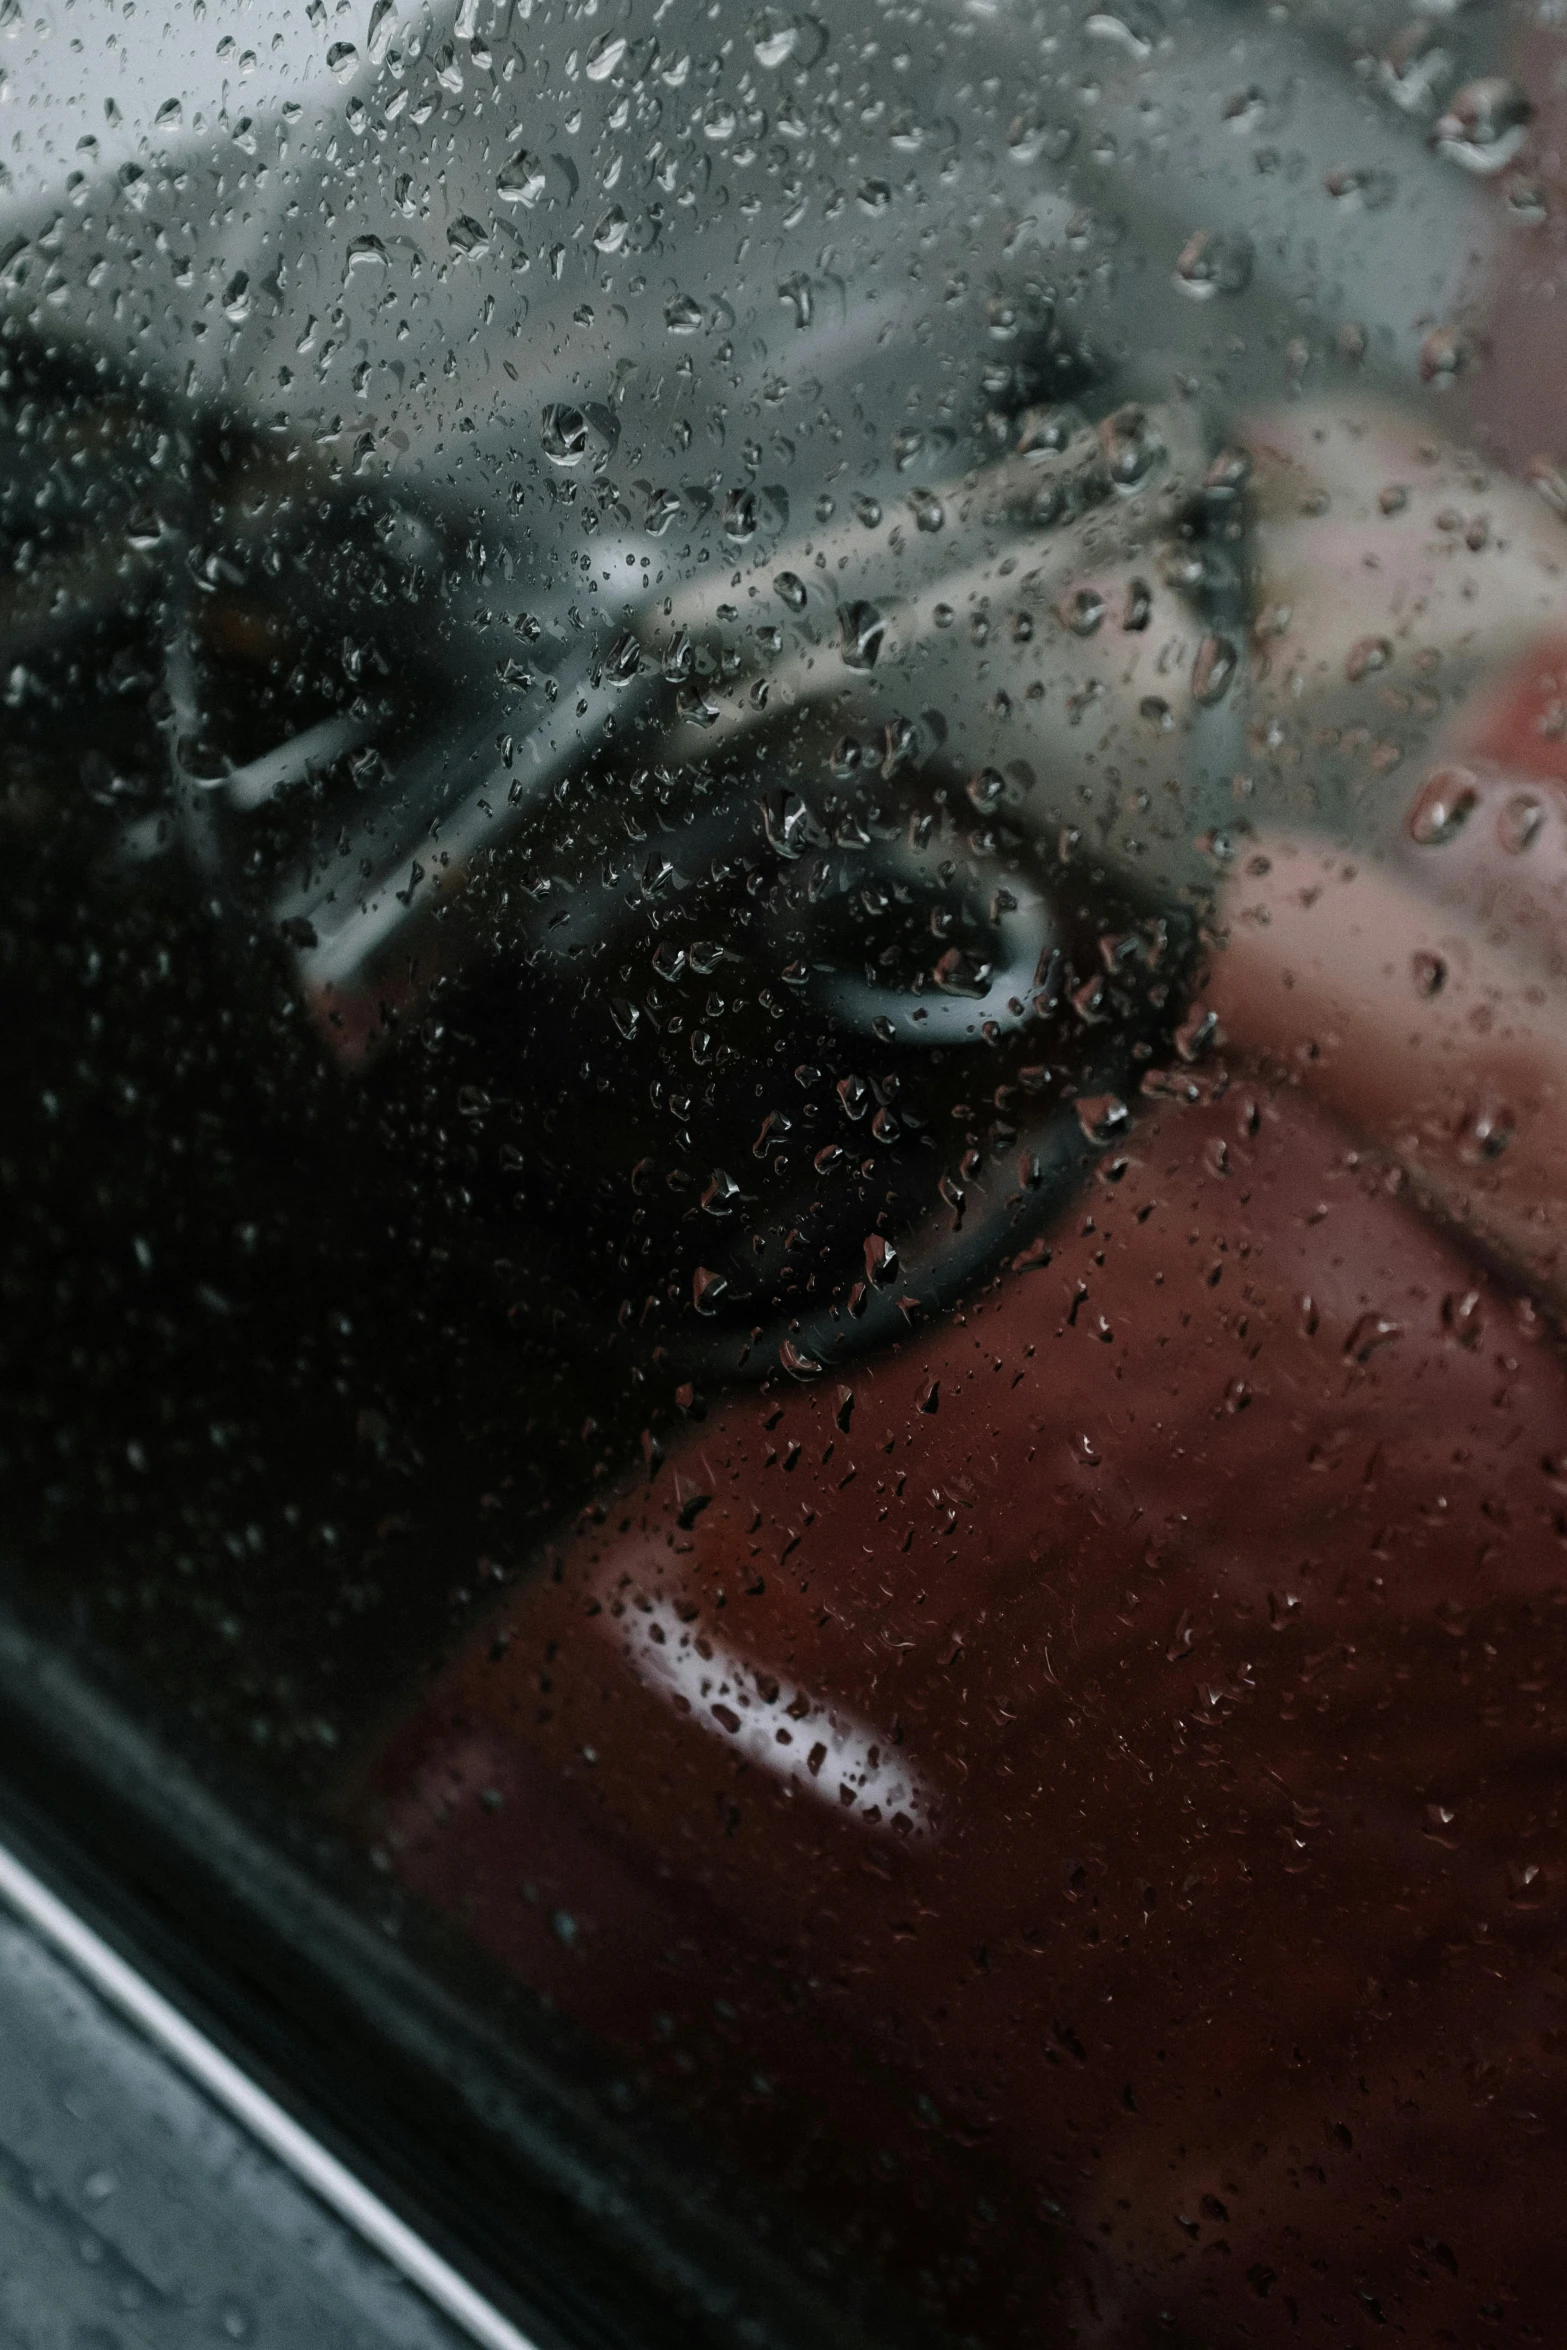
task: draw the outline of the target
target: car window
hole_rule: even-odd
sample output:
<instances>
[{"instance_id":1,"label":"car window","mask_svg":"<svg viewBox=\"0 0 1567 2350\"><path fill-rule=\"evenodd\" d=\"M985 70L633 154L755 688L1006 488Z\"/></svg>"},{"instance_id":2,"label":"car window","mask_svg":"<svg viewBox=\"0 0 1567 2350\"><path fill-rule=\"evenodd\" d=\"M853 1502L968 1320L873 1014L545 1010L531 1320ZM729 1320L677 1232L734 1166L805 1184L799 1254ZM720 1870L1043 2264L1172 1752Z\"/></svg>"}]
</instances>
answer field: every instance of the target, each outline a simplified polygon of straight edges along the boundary
<instances>
[{"instance_id":1,"label":"car window","mask_svg":"<svg viewBox=\"0 0 1567 2350\"><path fill-rule=\"evenodd\" d=\"M1548 11L1189 5L661 5L10 5L0 11L0 835L5 843L4 1772L12 1821L542 2340L1082 2342L1551 2337L1557 2253L1563 1453L1563 878L1567 873L1566 457L1558 418L1562 39Z\"/></svg>"}]
</instances>

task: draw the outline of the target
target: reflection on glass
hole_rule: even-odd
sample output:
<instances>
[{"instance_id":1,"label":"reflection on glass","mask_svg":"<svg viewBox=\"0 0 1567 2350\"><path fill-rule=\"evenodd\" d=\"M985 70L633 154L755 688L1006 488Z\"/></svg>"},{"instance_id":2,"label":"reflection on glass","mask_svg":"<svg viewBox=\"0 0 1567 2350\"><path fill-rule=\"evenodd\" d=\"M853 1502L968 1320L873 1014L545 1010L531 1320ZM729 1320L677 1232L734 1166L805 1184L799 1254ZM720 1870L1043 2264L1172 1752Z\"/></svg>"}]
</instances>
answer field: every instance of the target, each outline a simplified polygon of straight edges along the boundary
<instances>
[{"instance_id":1,"label":"reflection on glass","mask_svg":"<svg viewBox=\"0 0 1567 2350\"><path fill-rule=\"evenodd\" d=\"M233 1801L367 1855L427 1965L481 2000L518 1981L934 2326L961 2342L1354 2340L1382 2321L1429 2341L1550 2340L1560 2289L1563 1545L1567 454L1557 441L1560 33L1522 8L1353 22L1331 8L697 10L246 11L197 6L163 31L13 16L3 281L5 798L17 1611L72 1637L124 1706L177 1732ZM92 127L66 107L91 55Z\"/></svg>"}]
</instances>

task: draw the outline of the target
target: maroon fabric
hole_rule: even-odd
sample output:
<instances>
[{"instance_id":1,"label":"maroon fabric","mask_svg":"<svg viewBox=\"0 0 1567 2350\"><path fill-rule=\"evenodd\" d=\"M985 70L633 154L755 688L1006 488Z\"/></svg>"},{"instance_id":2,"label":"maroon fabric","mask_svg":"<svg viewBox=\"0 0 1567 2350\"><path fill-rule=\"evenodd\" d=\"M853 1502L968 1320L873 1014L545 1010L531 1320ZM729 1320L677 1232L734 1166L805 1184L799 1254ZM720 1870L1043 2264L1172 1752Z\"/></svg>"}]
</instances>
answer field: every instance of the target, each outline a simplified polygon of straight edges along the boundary
<instances>
[{"instance_id":1,"label":"maroon fabric","mask_svg":"<svg viewBox=\"0 0 1567 2350\"><path fill-rule=\"evenodd\" d=\"M1116 1181L1100 1170L1038 1264L1011 1273L965 1314L846 1376L731 1403L486 1626L380 1758L367 1811L399 1874L501 1961L634 2058L645 2078L982 2340L1364 2341L1383 2319L1421 2341L1557 2340L1565 2251L1562 1614L1567 1605L1567 1385L1555 1343L1300 1095L1209 1077L1201 1102L1152 1104ZM878 1747L868 1795L846 1803L831 1784L844 1748L786 1778L756 1759L758 1737L819 1728L827 1710Z\"/></svg>"}]
</instances>

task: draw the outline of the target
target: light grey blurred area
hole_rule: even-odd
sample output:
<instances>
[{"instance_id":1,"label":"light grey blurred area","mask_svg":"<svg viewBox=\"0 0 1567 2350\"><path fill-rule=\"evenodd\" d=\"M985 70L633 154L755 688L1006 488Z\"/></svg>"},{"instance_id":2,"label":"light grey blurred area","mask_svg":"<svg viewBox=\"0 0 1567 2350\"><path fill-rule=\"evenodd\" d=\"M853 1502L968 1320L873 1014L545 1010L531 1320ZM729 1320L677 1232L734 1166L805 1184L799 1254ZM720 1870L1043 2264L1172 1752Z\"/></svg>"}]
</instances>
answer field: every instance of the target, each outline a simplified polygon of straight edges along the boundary
<instances>
[{"instance_id":1,"label":"light grey blurred area","mask_svg":"<svg viewBox=\"0 0 1567 2350\"><path fill-rule=\"evenodd\" d=\"M92 1991L27 1926L0 1916L0 2350L181 2350L198 2345L251 2344L258 2350L453 2350L466 2339Z\"/></svg>"}]
</instances>

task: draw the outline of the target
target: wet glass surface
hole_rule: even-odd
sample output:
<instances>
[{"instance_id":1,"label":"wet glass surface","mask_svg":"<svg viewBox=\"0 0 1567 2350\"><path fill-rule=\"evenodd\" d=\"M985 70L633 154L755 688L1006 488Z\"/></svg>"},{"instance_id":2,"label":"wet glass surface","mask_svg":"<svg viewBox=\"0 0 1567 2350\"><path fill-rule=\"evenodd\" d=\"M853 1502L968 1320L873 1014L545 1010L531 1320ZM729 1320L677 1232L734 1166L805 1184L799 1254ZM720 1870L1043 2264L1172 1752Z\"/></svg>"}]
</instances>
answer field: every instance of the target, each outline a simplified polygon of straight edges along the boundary
<instances>
[{"instance_id":1,"label":"wet glass surface","mask_svg":"<svg viewBox=\"0 0 1567 2350\"><path fill-rule=\"evenodd\" d=\"M853 2330L990 2343L1550 2340L1561 2290L1563 1574L1567 863L1567 449L1560 422L1564 38L1550 8L854 6L825 16L701 7L19 7L0 8L0 584L6 1608L13 1623L497 2041L587 2051L590 2108L669 2121L852 2289Z\"/></svg>"}]
</instances>

